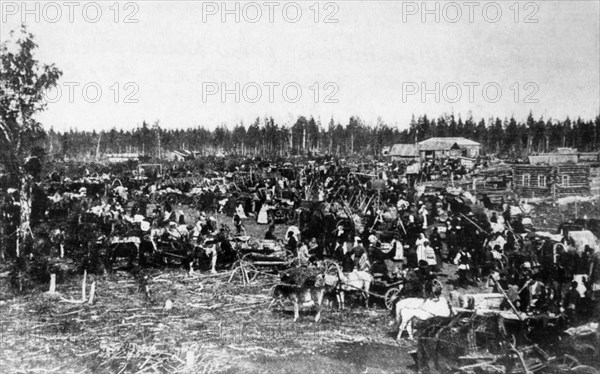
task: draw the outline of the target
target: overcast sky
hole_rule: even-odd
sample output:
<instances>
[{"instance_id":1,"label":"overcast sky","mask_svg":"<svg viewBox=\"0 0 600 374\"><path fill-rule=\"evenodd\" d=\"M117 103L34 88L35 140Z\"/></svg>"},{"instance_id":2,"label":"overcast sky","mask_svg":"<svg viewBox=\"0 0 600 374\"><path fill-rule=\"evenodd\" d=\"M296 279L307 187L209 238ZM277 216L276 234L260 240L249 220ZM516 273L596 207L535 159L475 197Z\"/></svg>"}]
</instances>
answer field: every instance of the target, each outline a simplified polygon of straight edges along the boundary
<instances>
[{"instance_id":1,"label":"overcast sky","mask_svg":"<svg viewBox=\"0 0 600 374\"><path fill-rule=\"evenodd\" d=\"M109 129L113 127L133 128L145 120L170 128L199 126L211 128L223 123L232 126L242 121L247 125L257 117L272 116L280 123L293 123L298 115L313 116L326 124L331 117L344 124L352 114L373 125L380 116L384 122L406 128L413 114L433 117L444 113L467 114L470 110L476 118L493 116L525 118L530 111L545 118L594 118L600 112L600 9L598 1L476 2L426 2L431 14L424 13L421 1L324 1L315 6L313 1L257 3L226 2L231 14L223 13L223 2L159 1L77 3L71 8L63 3L28 2L29 14L23 12L22 2L2 1L2 40L7 39L7 31L18 26L23 18L39 44L38 60L56 64L64 73L58 91L47 93L53 102L39 118L47 128ZM239 85L239 103L235 98L236 81ZM221 88L232 91L222 98ZM100 4L101 15L96 14L96 4ZM87 96L81 89L88 83ZM69 84L72 88L72 103L69 97ZM257 86L263 96L257 98ZM423 98L422 89L430 90Z\"/></svg>"}]
</instances>

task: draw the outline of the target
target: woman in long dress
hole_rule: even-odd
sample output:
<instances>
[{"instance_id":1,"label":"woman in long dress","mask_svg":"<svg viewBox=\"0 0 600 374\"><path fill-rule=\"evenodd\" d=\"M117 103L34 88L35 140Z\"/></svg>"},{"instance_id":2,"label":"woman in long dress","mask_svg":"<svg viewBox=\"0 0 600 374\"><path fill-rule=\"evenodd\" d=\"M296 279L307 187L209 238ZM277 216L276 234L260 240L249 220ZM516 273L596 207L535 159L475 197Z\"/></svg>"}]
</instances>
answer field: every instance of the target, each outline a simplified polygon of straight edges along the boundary
<instances>
[{"instance_id":1,"label":"woman in long dress","mask_svg":"<svg viewBox=\"0 0 600 374\"><path fill-rule=\"evenodd\" d=\"M268 216L268 212L271 208L271 207L266 201L262 206L259 212L257 219L257 223L260 224L268 224L269 222Z\"/></svg>"},{"instance_id":2,"label":"woman in long dress","mask_svg":"<svg viewBox=\"0 0 600 374\"><path fill-rule=\"evenodd\" d=\"M420 233L418 238L415 243L417 257L417 261L425 260L425 242L428 241L428 240L423 233Z\"/></svg>"}]
</instances>

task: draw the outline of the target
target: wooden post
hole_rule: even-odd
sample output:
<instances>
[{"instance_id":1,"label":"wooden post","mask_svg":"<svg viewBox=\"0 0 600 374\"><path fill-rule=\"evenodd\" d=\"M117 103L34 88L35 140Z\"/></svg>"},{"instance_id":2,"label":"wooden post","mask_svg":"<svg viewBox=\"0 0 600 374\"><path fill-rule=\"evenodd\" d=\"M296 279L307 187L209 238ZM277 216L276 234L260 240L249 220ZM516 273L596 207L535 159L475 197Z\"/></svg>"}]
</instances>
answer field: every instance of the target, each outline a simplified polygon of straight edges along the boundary
<instances>
[{"instance_id":1,"label":"wooden post","mask_svg":"<svg viewBox=\"0 0 600 374\"><path fill-rule=\"evenodd\" d=\"M52 273L50 276L50 282L49 293L55 293L56 291L56 274Z\"/></svg>"},{"instance_id":2,"label":"wooden post","mask_svg":"<svg viewBox=\"0 0 600 374\"><path fill-rule=\"evenodd\" d=\"M195 356L193 352L191 351L187 351L186 354L186 366L185 364L186 370L192 370L195 364Z\"/></svg>"},{"instance_id":3,"label":"wooden post","mask_svg":"<svg viewBox=\"0 0 600 374\"><path fill-rule=\"evenodd\" d=\"M82 296L81 300L84 301L86 300L86 290L87 274L87 270L84 270L84 272L82 284Z\"/></svg>"},{"instance_id":4,"label":"wooden post","mask_svg":"<svg viewBox=\"0 0 600 374\"><path fill-rule=\"evenodd\" d=\"M93 304L95 296L96 283L94 280L91 286L90 293L88 301L88 304Z\"/></svg>"}]
</instances>

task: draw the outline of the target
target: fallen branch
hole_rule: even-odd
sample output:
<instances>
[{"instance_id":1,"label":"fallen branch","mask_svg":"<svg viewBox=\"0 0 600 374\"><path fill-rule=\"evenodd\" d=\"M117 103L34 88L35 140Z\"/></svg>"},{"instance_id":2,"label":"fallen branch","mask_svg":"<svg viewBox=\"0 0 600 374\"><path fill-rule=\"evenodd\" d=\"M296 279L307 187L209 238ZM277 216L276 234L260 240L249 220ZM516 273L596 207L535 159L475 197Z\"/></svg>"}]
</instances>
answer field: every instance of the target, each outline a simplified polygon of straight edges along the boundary
<instances>
[{"instance_id":1,"label":"fallen branch","mask_svg":"<svg viewBox=\"0 0 600 374\"><path fill-rule=\"evenodd\" d=\"M70 299L66 299L61 297L60 302L66 303L77 304L83 304L87 302L86 300L80 300Z\"/></svg>"},{"instance_id":2,"label":"fallen branch","mask_svg":"<svg viewBox=\"0 0 600 374\"><path fill-rule=\"evenodd\" d=\"M241 347L237 347L233 345L228 345L228 348L234 349L235 350L244 352L251 351L261 350L262 351L274 354L276 354L276 351L269 349L268 349L261 347L256 346L254 347L246 347L248 348Z\"/></svg>"}]
</instances>

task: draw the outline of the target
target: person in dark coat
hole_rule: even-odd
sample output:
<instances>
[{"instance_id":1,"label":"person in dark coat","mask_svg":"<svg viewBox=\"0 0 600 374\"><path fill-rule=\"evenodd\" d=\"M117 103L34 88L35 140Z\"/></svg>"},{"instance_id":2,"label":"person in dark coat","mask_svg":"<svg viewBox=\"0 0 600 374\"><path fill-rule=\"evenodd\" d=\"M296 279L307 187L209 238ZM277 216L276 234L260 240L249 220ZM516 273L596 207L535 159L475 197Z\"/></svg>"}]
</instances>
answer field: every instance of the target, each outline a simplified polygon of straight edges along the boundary
<instances>
[{"instance_id":1,"label":"person in dark coat","mask_svg":"<svg viewBox=\"0 0 600 374\"><path fill-rule=\"evenodd\" d=\"M297 257L297 246L298 244L293 232L290 231L288 234L287 250L291 251L295 257L296 255Z\"/></svg>"},{"instance_id":2,"label":"person in dark coat","mask_svg":"<svg viewBox=\"0 0 600 374\"><path fill-rule=\"evenodd\" d=\"M276 240L276 236L274 234L274 226L272 225L270 225L266 233L265 234L265 240Z\"/></svg>"},{"instance_id":3,"label":"person in dark coat","mask_svg":"<svg viewBox=\"0 0 600 374\"><path fill-rule=\"evenodd\" d=\"M494 259L492 251L490 247L486 246L481 257L481 277L485 277L489 276L494 269ZM494 249L497 251L500 251L500 246L496 245Z\"/></svg>"},{"instance_id":4,"label":"person in dark coat","mask_svg":"<svg viewBox=\"0 0 600 374\"><path fill-rule=\"evenodd\" d=\"M443 246L441 237L436 226L434 228L429 238L430 243L435 253L436 257L437 266L438 270L444 269L443 268L443 264L441 251Z\"/></svg>"},{"instance_id":5,"label":"person in dark coat","mask_svg":"<svg viewBox=\"0 0 600 374\"><path fill-rule=\"evenodd\" d=\"M342 262L342 271L345 273L350 273L354 271L355 267L355 255L354 250L350 250L345 254L343 255Z\"/></svg>"},{"instance_id":6,"label":"person in dark coat","mask_svg":"<svg viewBox=\"0 0 600 374\"><path fill-rule=\"evenodd\" d=\"M236 230L236 234L239 235L241 235L243 226L241 217L239 216L237 212L235 212L232 219L233 224Z\"/></svg>"},{"instance_id":7,"label":"person in dark coat","mask_svg":"<svg viewBox=\"0 0 600 374\"><path fill-rule=\"evenodd\" d=\"M344 252L344 242L343 238L339 237L336 240L336 244L334 249L333 252L333 257L338 263L342 263L343 262L345 253Z\"/></svg>"},{"instance_id":8,"label":"person in dark coat","mask_svg":"<svg viewBox=\"0 0 600 374\"><path fill-rule=\"evenodd\" d=\"M569 290L567 291L563 300L563 305L565 312L572 324L575 322L577 308L580 302L581 296L577 289L578 285L578 281L572 281Z\"/></svg>"},{"instance_id":9,"label":"person in dark coat","mask_svg":"<svg viewBox=\"0 0 600 374\"><path fill-rule=\"evenodd\" d=\"M417 248L413 245L409 246L405 251L405 255L407 262L407 266L410 270L411 269L417 268L418 264L418 258L416 249Z\"/></svg>"},{"instance_id":10,"label":"person in dark coat","mask_svg":"<svg viewBox=\"0 0 600 374\"><path fill-rule=\"evenodd\" d=\"M323 259L323 251L321 247L318 243L315 237L312 237L308 244L308 248L310 256L311 262L314 262L319 261Z\"/></svg>"}]
</instances>

